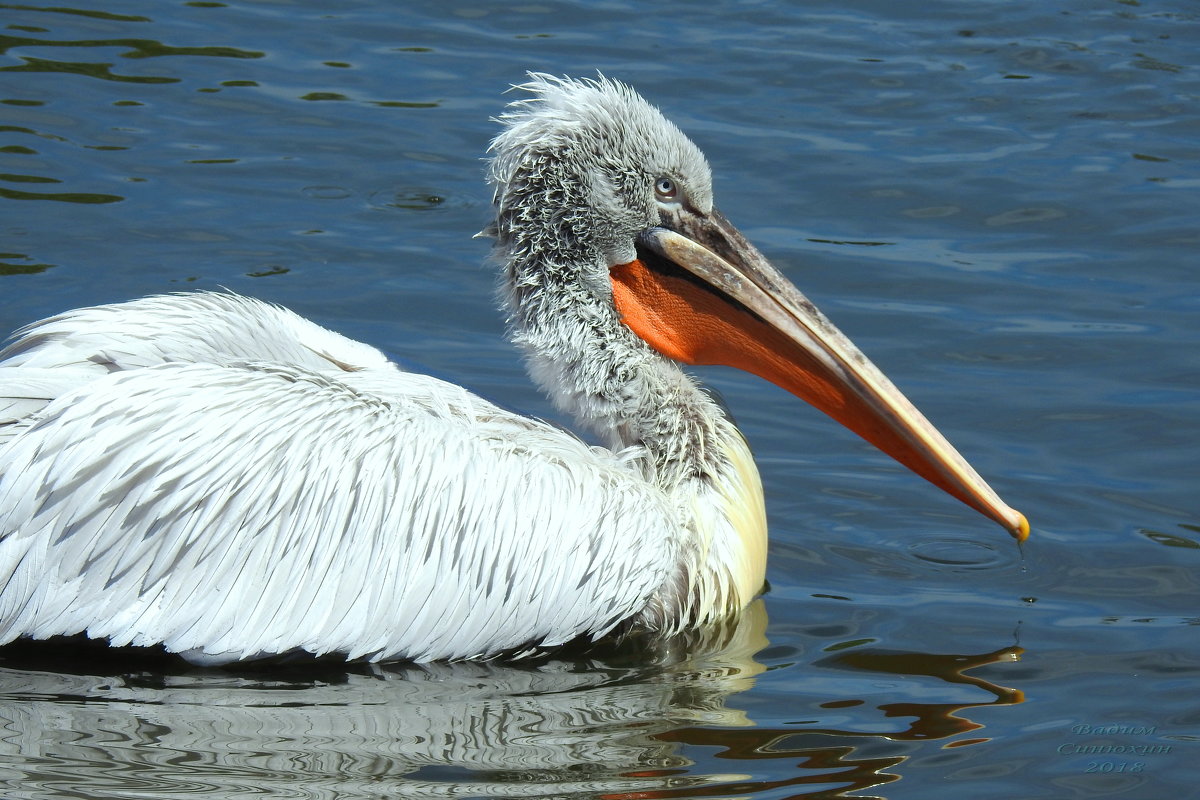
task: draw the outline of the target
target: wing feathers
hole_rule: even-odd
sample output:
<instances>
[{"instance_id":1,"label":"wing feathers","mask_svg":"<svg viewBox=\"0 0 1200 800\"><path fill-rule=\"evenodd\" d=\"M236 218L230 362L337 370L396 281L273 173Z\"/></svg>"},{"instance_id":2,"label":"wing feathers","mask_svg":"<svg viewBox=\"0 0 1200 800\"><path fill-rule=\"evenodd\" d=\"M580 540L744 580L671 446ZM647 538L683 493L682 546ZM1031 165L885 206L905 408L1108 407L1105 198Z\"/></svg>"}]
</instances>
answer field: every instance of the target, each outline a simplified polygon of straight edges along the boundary
<instances>
[{"instance_id":1,"label":"wing feathers","mask_svg":"<svg viewBox=\"0 0 1200 800\"><path fill-rule=\"evenodd\" d=\"M278 363L232 363L175 363L90 373L88 382L45 403L0 449L0 640L84 632L122 644L160 643L199 660L223 661L300 649L369 658L437 659L483 657L532 644L556 645L583 633L601 633L640 610L674 561L674 522L666 502L609 452L594 450L549 426L512 416L454 386L387 368L345 372L326 363L323 371ZM44 349L16 347L25 364L48 356ZM69 340L47 322L37 336Z\"/></svg>"},{"instance_id":2,"label":"wing feathers","mask_svg":"<svg viewBox=\"0 0 1200 800\"><path fill-rule=\"evenodd\" d=\"M379 350L328 330L284 308L230 293L201 292L154 296L123 303L75 309L30 325L15 334L14 341L0 352L0 360L10 367L81 368L96 373L144 367L166 362L219 363L230 360L276 362L319 371L333 369L348 371L368 369L392 370L396 369Z\"/></svg>"}]
</instances>

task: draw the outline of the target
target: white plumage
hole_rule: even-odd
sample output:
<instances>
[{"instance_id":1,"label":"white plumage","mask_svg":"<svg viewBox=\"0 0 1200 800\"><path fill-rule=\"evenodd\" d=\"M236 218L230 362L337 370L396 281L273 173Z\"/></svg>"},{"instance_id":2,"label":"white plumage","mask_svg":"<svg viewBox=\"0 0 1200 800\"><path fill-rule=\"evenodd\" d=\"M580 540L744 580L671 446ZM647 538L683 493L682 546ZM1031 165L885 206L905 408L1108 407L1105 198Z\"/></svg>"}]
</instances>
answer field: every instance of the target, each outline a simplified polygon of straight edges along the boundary
<instances>
[{"instance_id":1,"label":"white plumage","mask_svg":"<svg viewBox=\"0 0 1200 800\"><path fill-rule=\"evenodd\" d=\"M532 374L558 404L604 438L611 449L591 447L552 426L512 414L444 381L401 371L380 352L261 301L220 293L170 295L68 312L23 329L0 355L0 641L81 633L122 645L162 645L197 662L216 663L301 651L360 659L438 660L517 655L628 627L668 634L721 619L746 605L763 584L766 520L757 473L742 437L716 404L676 365L675 340L644 319L626 269L670 277L667 260L732 270L761 285L800 323L818 313L713 210L708 166L693 144L630 89L611 81L575 81L532 76L532 100L515 102L493 147L497 246L514 340L526 353ZM932 476L1002 522L1014 519L976 475ZM928 477L947 459L919 442L900 453ZM862 395L857 350L832 378ZM717 278L711 295L754 307ZM785 374L748 367L804 395ZM666 328L692 311L672 305Z\"/></svg>"},{"instance_id":2,"label":"white plumage","mask_svg":"<svg viewBox=\"0 0 1200 800\"><path fill-rule=\"evenodd\" d=\"M671 540L637 542L644 560L622 559L631 543L602 535L615 522L645 531L669 529L670 510L636 481L620 455L586 445L553 427L508 413L452 384L398 370L375 352L267 304L232 295L200 294L160 297L66 314L27 330L5 363L5 385L21 383L25 371L71 373L76 384L21 421L3 451L1 564L13 572L0 596L0 639L82 632L121 644L161 644L199 660L232 660L300 649L366 658L440 659L481 656L534 643L557 645L583 631L605 632L641 606L664 577ZM539 497L535 531L518 527Z\"/></svg>"}]
</instances>

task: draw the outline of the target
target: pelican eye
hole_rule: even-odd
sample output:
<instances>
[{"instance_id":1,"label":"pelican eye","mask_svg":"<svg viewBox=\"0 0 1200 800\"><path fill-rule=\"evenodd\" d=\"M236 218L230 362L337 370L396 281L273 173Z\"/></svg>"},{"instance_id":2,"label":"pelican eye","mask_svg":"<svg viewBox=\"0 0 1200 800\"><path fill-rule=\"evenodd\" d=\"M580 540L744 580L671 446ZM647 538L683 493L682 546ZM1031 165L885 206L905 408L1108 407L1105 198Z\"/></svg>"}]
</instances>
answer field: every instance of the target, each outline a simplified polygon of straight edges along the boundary
<instances>
[{"instance_id":1,"label":"pelican eye","mask_svg":"<svg viewBox=\"0 0 1200 800\"><path fill-rule=\"evenodd\" d=\"M668 201L676 199L678 192L678 188L676 182L668 177L664 176L658 178L655 183L655 191L658 199Z\"/></svg>"}]
</instances>

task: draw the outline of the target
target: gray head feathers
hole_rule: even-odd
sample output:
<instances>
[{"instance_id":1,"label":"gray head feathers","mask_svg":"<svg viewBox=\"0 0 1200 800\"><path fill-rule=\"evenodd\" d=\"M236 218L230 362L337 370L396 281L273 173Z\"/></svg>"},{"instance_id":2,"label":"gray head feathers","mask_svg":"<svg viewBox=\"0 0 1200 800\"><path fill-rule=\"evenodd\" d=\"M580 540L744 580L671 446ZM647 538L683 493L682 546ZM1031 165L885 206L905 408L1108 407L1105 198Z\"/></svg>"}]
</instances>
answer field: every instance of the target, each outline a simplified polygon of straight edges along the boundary
<instances>
[{"instance_id":1,"label":"gray head feathers","mask_svg":"<svg viewBox=\"0 0 1200 800\"><path fill-rule=\"evenodd\" d=\"M532 95L512 103L499 119L505 129L492 141L489 179L495 188L498 245L510 256L532 255L552 258L568 250L576 264L581 256L602 259L604 268L634 260L633 240L640 231L658 223L659 211L655 204L654 181L666 176L682 189L687 204L704 213L712 208L711 174L703 154L673 123L626 85L601 76L596 79L570 79L531 72L529 82L515 87Z\"/></svg>"}]
</instances>

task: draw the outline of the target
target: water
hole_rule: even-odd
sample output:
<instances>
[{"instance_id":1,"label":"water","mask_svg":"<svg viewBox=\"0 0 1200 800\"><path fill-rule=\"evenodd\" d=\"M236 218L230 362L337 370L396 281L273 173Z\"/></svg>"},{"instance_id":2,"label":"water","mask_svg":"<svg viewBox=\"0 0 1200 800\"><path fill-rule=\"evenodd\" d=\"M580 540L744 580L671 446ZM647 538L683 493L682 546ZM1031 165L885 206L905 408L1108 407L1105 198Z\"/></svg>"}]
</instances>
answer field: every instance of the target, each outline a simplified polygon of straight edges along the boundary
<instances>
[{"instance_id":1,"label":"water","mask_svg":"<svg viewBox=\"0 0 1200 800\"><path fill-rule=\"evenodd\" d=\"M649 663L628 654L577 654L539 664L215 673L91 652L0 651L0 792L6 797L591 797L1188 797L1197 780L1200 560L1196 441L1200 441L1200 298L1195 281L1200 180L1200 16L1181 1L657 4L608 3L150 2L0 6L0 330L69 308L173 290L226 288L272 300L524 412L553 418L503 339L484 242L469 238L489 217L480 160L507 87L529 70L622 77L659 105L708 152L722 209L895 380L1035 528L1022 553L1004 534L779 391L741 373L707 369L753 444L764 476L772 531L770 592L736 630Z\"/></svg>"}]
</instances>

